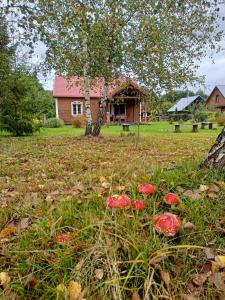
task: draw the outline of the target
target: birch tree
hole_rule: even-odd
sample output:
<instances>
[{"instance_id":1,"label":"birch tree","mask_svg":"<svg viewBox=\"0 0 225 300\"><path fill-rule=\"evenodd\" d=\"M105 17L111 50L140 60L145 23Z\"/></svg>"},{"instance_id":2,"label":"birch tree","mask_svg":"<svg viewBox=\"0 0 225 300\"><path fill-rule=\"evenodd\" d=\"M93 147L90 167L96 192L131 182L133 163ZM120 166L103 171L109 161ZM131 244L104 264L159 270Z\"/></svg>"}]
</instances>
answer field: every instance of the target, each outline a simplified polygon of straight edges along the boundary
<instances>
[{"instance_id":1,"label":"birch tree","mask_svg":"<svg viewBox=\"0 0 225 300\"><path fill-rule=\"evenodd\" d=\"M25 43L32 47L33 44L39 41L43 42L46 47L46 53L44 65L44 71L53 70L57 73L70 79L74 75L84 78L83 83L83 88L85 100L86 124L86 135L92 134L92 119L90 101L90 76L94 76L91 72L90 66L91 56L91 24L94 19L94 11L92 7L92 1L84 0L83 1L57 0L46 1L40 0L20 0L15 3L14 1L8 1L9 5L4 10L15 20L16 24L22 31L25 38Z\"/></svg>"}]
</instances>

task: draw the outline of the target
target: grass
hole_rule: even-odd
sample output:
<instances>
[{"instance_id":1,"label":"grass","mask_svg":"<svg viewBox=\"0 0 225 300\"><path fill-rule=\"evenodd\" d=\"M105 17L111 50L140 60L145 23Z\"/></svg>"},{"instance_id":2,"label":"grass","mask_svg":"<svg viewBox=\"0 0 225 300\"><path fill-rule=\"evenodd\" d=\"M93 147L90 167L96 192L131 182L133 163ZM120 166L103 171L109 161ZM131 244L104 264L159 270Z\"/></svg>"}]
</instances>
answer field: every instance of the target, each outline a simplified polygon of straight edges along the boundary
<instances>
[{"instance_id":1,"label":"grass","mask_svg":"<svg viewBox=\"0 0 225 300\"><path fill-rule=\"evenodd\" d=\"M29 226L20 233L8 235L0 241L0 270L8 273L11 278L10 291L0 289L0 298L9 293L14 293L22 299L57 299L56 286L62 283L66 285L72 280L79 282L85 290L85 299L131 299L136 291L142 299L184 299L184 295L191 295L197 299L223 299L223 292L209 280L199 287L192 283L194 275L204 273L204 268L209 262L202 247L210 247L218 254L224 254L225 235L218 225L224 226L224 195L223 184L215 198L210 198L207 192L201 194L201 199L193 200L185 196L185 191L198 189L201 184L209 186L216 181L225 182L224 174L216 170L206 170L198 168L199 161L205 156L219 131L203 130L196 134L187 132L179 134L163 131L171 128L167 125L158 123L149 126L141 126L141 137L137 148L133 136L119 137L121 129L118 125L103 129L103 137L96 139L80 137L83 131L67 127L55 130L47 129L33 137L16 138L10 137L0 137L0 231L12 219L15 226L21 218L29 217ZM106 209L105 201L108 195L122 193L128 194L132 200L144 198L137 191L137 185L142 182L152 182L157 188L157 192L151 197L145 197L146 210L135 214L131 209L116 211ZM163 211L170 211L180 216L183 222L192 222L196 227L190 231L182 228L178 236L170 238L157 234L153 228L153 220L155 215ZM162 204L163 195L169 191L179 193L181 204L174 211ZM70 239L64 244L59 244L56 239L60 234L70 232ZM30 274L35 276L35 286L27 283ZM169 274L170 282L166 282L164 274Z\"/></svg>"}]
</instances>

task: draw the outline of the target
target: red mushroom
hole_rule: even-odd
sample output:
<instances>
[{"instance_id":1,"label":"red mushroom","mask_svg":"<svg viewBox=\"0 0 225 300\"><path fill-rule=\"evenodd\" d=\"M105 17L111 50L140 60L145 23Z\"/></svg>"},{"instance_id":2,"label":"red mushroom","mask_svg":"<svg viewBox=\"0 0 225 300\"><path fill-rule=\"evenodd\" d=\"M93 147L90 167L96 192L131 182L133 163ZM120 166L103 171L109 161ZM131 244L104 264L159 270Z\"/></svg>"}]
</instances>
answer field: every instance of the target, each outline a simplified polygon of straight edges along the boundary
<instances>
[{"instance_id":1,"label":"red mushroom","mask_svg":"<svg viewBox=\"0 0 225 300\"><path fill-rule=\"evenodd\" d=\"M175 236L178 232L180 228L181 224L181 221L179 217L173 214L169 213L164 213L157 216L156 217L154 221L154 227L157 232L162 233L167 236Z\"/></svg>"},{"instance_id":2,"label":"red mushroom","mask_svg":"<svg viewBox=\"0 0 225 300\"><path fill-rule=\"evenodd\" d=\"M169 193L165 195L163 200L164 200L165 203L170 205L174 205L179 203L180 199L178 195L174 193Z\"/></svg>"},{"instance_id":3,"label":"red mushroom","mask_svg":"<svg viewBox=\"0 0 225 300\"><path fill-rule=\"evenodd\" d=\"M64 244L70 241L71 237L70 232L66 233L64 233L57 236L56 239L57 243L62 244Z\"/></svg>"},{"instance_id":4,"label":"red mushroom","mask_svg":"<svg viewBox=\"0 0 225 300\"><path fill-rule=\"evenodd\" d=\"M138 192L144 194L148 195L152 194L156 192L156 190L155 186L152 185L148 183L143 183L139 185L138 188Z\"/></svg>"},{"instance_id":5,"label":"red mushroom","mask_svg":"<svg viewBox=\"0 0 225 300\"><path fill-rule=\"evenodd\" d=\"M143 211L145 207L144 202L141 200L136 200L132 205L133 210L138 211Z\"/></svg>"},{"instance_id":6,"label":"red mushroom","mask_svg":"<svg viewBox=\"0 0 225 300\"><path fill-rule=\"evenodd\" d=\"M106 202L108 207L111 208L120 208L122 209L127 207L130 206L131 202L130 198L126 195L113 195L108 197Z\"/></svg>"}]
</instances>

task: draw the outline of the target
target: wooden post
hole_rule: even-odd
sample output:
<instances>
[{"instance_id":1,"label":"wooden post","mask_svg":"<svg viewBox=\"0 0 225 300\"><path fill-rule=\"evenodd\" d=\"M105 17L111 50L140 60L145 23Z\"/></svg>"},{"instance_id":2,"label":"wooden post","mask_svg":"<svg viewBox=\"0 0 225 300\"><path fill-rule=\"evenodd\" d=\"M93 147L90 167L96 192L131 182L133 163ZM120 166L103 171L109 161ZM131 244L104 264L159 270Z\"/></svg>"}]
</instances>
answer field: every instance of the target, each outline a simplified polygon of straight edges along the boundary
<instances>
[{"instance_id":1,"label":"wooden post","mask_svg":"<svg viewBox=\"0 0 225 300\"><path fill-rule=\"evenodd\" d=\"M192 127L192 132L198 132L198 124L193 124Z\"/></svg>"},{"instance_id":2,"label":"wooden post","mask_svg":"<svg viewBox=\"0 0 225 300\"><path fill-rule=\"evenodd\" d=\"M213 129L213 123L211 122L208 123L208 128L211 129Z\"/></svg>"},{"instance_id":3,"label":"wooden post","mask_svg":"<svg viewBox=\"0 0 225 300\"><path fill-rule=\"evenodd\" d=\"M129 124L122 124L123 130L124 131L129 131Z\"/></svg>"},{"instance_id":4,"label":"wooden post","mask_svg":"<svg viewBox=\"0 0 225 300\"><path fill-rule=\"evenodd\" d=\"M205 129L205 127L206 123L204 122L202 122L201 125L201 129Z\"/></svg>"},{"instance_id":5,"label":"wooden post","mask_svg":"<svg viewBox=\"0 0 225 300\"><path fill-rule=\"evenodd\" d=\"M175 124L175 133L177 133L181 132L180 128L180 124Z\"/></svg>"}]
</instances>

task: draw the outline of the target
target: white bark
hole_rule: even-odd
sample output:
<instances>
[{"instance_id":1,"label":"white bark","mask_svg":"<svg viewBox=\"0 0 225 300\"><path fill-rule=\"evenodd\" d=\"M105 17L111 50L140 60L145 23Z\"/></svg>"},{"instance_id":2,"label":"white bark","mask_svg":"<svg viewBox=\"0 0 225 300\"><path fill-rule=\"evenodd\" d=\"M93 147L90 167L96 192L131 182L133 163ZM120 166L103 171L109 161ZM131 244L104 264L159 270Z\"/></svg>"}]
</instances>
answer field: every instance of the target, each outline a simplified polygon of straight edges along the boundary
<instances>
[{"instance_id":1,"label":"white bark","mask_svg":"<svg viewBox=\"0 0 225 300\"><path fill-rule=\"evenodd\" d=\"M208 167L216 167L220 168L225 169L225 127L222 132L219 135L215 143L210 150L207 156L202 165Z\"/></svg>"},{"instance_id":2,"label":"white bark","mask_svg":"<svg viewBox=\"0 0 225 300\"><path fill-rule=\"evenodd\" d=\"M55 110L56 118L59 118L59 114L58 103L58 98L55 98Z\"/></svg>"},{"instance_id":3,"label":"white bark","mask_svg":"<svg viewBox=\"0 0 225 300\"><path fill-rule=\"evenodd\" d=\"M88 56L88 52L87 39L84 32L83 46L84 56L85 59L83 71L84 75L84 85L85 107L86 125L86 130L85 135L91 135L92 133L92 117L91 113L90 94L90 79L88 75L89 63Z\"/></svg>"}]
</instances>

